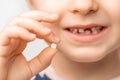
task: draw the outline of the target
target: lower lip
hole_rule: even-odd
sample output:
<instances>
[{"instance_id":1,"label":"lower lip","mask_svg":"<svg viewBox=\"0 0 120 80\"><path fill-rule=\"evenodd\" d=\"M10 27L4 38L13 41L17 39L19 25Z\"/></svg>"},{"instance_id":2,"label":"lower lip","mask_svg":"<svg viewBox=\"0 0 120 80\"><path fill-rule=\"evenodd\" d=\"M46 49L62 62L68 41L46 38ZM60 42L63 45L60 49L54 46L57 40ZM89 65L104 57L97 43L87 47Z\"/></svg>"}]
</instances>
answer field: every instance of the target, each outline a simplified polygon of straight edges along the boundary
<instances>
[{"instance_id":1,"label":"lower lip","mask_svg":"<svg viewBox=\"0 0 120 80\"><path fill-rule=\"evenodd\" d=\"M67 38L67 36L72 39L78 42L93 42L98 40L102 38L103 38L103 37L107 32L108 28L105 28L105 29L100 32L101 33L95 34L86 35L84 34L75 34L70 32L66 30L65 29L66 36Z\"/></svg>"}]
</instances>

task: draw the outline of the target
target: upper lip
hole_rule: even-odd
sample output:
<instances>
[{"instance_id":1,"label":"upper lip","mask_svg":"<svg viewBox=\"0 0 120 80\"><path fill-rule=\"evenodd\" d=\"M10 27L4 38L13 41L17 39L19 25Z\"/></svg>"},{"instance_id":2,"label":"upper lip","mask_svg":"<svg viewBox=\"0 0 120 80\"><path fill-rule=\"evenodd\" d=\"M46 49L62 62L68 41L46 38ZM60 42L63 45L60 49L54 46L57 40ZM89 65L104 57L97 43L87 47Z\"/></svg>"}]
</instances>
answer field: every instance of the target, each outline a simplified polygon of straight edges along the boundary
<instances>
[{"instance_id":1,"label":"upper lip","mask_svg":"<svg viewBox=\"0 0 120 80\"><path fill-rule=\"evenodd\" d=\"M104 25L96 24L92 24L82 25L78 24L78 25L66 26L65 29L68 28L80 28L84 29L96 27L107 27Z\"/></svg>"}]
</instances>

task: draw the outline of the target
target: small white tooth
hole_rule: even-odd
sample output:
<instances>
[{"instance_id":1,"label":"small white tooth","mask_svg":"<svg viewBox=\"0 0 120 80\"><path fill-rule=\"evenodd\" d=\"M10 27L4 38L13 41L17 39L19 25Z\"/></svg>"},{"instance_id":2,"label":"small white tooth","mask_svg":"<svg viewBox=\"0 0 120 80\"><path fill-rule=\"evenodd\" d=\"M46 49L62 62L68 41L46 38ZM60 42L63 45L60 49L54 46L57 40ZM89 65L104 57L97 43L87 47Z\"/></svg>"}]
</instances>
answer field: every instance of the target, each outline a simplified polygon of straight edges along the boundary
<instances>
[{"instance_id":1,"label":"small white tooth","mask_svg":"<svg viewBox=\"0 0 120 80\"><path fill-rule=\"evenodd\" d=\"M73 29L72 33L73 32L75 34L76 34L78 30L77 29Z\"/></svg>"},{"instance_id":2,"label":"small white tooth","mask_svg":"<svg viewBox=\"0 0 120 80\"><path fill-rule=\"evenodd\" d=\"M99 29L98 29L94 27L91 29L92 33L93 34L97 34Z\"/></svg>"},{"instance_id":3,"label":"small white tooth","mask_svg":"<svg viewBox=\"0 0 120 80\"><path fill-rule=\"evenodd\" d=\"M92 30L90 31L94 31L98 30L94 27L90 29Z\"/></svg>"},{"instance_id":4,"label":"small white tooth","mask_svg":"<svg viewBox=\"0 0 120 80\"><path fill-rule=\"evenodd\" d=\"M85 32L84 29L79 29L79 33L84 33Z\"/></svg>"},{"instance_id":5,"label":"small white tooth","mask_svg":"<svg viewBox=\"0 0 120 80\"><path fill-rule=\"evenodd\" d=\"M91 31L90 30L86 30L85 33L86 34L91 34Z\"/></svg>"},{"instance_id":6,"label":"small white tooth","mask_svg":"<svg viewBox=\"0 0 120 80\"><path fill-rule=\"evenodd\" d=\"M96 31L92 31L92 34L97 34L98 33L97 29Z\"/></svg>"},{"instance_id":7,"label":"small white tooth","mask_svg":"<svg viewBox=\"0 0 120 80\"><path fill-rule=\"evenodd\" d=\"M54 49L58 46L54 43L52 43L50 47Z\"/></svg>"}]
</instances>

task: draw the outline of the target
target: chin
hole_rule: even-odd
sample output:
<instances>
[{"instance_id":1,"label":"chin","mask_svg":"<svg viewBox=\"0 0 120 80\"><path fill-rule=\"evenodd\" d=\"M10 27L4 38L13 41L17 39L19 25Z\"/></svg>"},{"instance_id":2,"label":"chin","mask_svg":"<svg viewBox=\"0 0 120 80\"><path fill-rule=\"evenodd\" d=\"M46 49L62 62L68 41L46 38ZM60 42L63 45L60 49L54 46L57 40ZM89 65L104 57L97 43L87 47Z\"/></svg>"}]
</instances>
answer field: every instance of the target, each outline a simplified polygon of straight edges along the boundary
<instances>
[{"instance_id":1,"label":"chin","mask_svg":"<svg viewBox=\"0 0 120 80\"><path fill-rule=\"evenodd\" d=\"M72 61L81 62L96 62L102 60L106 55L105 54L101 52L95 53L88 51L89 52L84 51L86 52L79 54L81 53L75 53L79 55L75 55L71 57L70 57Z\"/></svg>"},{"instance_id":2,"label":"chin","mask_svg":"<svg viewBox=\"0 0 120 80\"><path fill-rule=\"evenodd\" d=\"M66 50L61 50L63 51L62 54L66 56L69 60L71 60L75 62L85 62L83 63L88 62L96 62L102 60L108 53L105 49L93 48L79 48L75 49L71 48L72 49L68 48L70 49L64 48Z\"/></svg>"},{"instance_id":3,"label":"chin","mask_svg":"<svg viewBox=\"0 0 120 80\"><path fill-rule=\"evenodd\" d=\"M86 63L97 62L101 60L106 56L104 55L98 55L94 54L96 55L92 54L94 55L90 56L92 55L88 56L82 56L76 57L78 56L72 57L70 57L68 58L75 62Z\"/></svg>"}]
</instances>

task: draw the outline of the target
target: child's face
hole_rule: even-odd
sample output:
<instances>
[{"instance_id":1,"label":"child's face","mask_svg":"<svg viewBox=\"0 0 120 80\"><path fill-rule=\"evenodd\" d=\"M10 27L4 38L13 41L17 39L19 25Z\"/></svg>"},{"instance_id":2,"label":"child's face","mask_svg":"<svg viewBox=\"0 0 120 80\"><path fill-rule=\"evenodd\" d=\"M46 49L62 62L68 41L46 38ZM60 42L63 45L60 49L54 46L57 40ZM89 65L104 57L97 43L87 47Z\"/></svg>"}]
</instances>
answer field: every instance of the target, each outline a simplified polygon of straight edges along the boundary
<instances>
[{"instance_id":1,"label":"child's face","mask_svg":"<svg viewBox=\"0 0 120 80\"><path fill-rule=\"evenodd\" d=\"M44 11L52 13L56 13L60 16L60 20L57 23L53 24L45 24L51 27L54 31L55 34L60 37L61 41L62 42L58 45L58 49L61 54L63 54L69 58L69 59L80 62L83 61L83 62L87 61L88 62L95 61L99 60L111 52L114 51L119 48L120 40L120 0L33 0L33 4L35 7L36 8L42 10L40 11Z\"/></svg>"}]
</instances>

